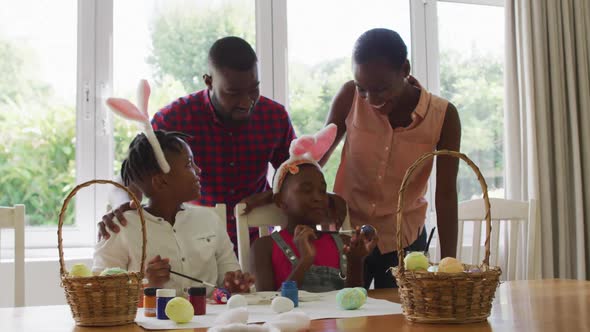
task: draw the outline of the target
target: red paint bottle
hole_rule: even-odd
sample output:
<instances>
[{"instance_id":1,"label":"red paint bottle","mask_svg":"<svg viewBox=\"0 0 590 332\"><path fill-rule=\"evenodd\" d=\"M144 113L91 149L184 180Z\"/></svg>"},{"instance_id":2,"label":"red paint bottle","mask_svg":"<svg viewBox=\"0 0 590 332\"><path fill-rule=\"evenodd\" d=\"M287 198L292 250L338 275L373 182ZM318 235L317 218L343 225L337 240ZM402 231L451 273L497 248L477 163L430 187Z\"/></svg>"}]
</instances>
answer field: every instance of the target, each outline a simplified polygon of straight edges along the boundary
<instances>
[{"instance_id":1,"label":"red paint bottle","mask_svg":"<svg viewBox=\"0 0 590 332\"><path fill-rule=\"evenodd\" d=\"M192 287L188 289L189 298L189 302L193 305L194 311L194 315L206 315L206 287Z\"/></svg>"}]
</instances>

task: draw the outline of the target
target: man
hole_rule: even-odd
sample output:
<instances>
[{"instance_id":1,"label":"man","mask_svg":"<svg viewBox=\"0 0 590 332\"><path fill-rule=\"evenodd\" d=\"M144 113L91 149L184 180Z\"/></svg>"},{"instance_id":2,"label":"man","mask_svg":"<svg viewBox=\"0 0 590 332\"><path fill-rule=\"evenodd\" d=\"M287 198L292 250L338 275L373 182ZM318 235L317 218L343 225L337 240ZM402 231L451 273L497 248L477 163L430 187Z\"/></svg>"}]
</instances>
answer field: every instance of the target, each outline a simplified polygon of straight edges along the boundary
<instances>
[{"instance_id":1,"label":"man","mask_svg":"<svg viewBox=\"0 0 590 332\"><path fill-rule=\"evenodd\" d=\"M235 205L250 195L268 190L267 174L269 162L276 168L289 157L289 145L295 134L288 114L283 106L272 100L260 95L257 57L251 46L243 39L236 37L226 37L215 41L208 54L209 73L203 76L207 89L180 98L155 114L152 121L154 129L182 132L191 136L187 140L197 163L202 170L201 178L202 194L200 199L194 203L207 206L213 206L217 203L225 203L227 207L227 230L233 243L237 248L236 227L234 209ZM106 227L118 233L118 226L112 222L115 215L123 226L127 224L121 213L131 208L128 203L103 217L103 222L99 223L100 236L109 237ZM251 229L251 237L257 237L257 229Z\"/></svg>"},{"instance_id":2,"label":"man","mask_svg":"<svg viewBox=\"0 0 590 332\"><path fill-rule=\"evenodd\" d=\"M345 83L334 99L326 123L335 123L338 128L337 138L320 163L324 165L346 132L346 138L333 190L348 202L352 227L370 223L378 230L380 238L378 246L365 260L365 287L369 286L374 278L376 288L395 287L395 280L386 270L397 265L396 214L400 185L407 169L418 158L425 153L444 149L460 151L461 126L457 110L451 103L428 92L411 79L406 45L396 32L385 29L372 29L361 35L355 45L353 55L354 80ZM457 239L457 194L456 181L458 170L458 160L450 157L439 157L437 161L436 200L438 231L440 238L442 257L455 256ZM402 246L408 250L424 250L426 239L424 227L427 204L425 197L429 177L433 164L431 159L415 172L406 192L403 214Z\"/></svg>"}]
</instances>

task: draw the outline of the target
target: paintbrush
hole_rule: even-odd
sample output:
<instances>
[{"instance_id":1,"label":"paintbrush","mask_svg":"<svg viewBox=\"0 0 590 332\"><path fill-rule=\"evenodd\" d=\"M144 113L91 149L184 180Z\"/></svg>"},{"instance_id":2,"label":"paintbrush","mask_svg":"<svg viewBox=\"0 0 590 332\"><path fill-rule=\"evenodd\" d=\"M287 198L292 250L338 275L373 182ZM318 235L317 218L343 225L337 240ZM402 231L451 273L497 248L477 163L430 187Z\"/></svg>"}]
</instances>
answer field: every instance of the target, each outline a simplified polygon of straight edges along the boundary
<instances>
[{"instance_id":1,"label":"paintbrush","mask_svg":"<svg viewBox=\"0 0 590 332\"><path fill-rule=\"evenodd\" d=\"M424 255L427 257L430 244L433 237L434 232L436 228L437 227L433 227L433 228L430 233L426 245L424 252Z\"/></svg>"},{"instance_id":2,"label":"paintbrush","mask_svg":"<svg viewBox=\"0 0 590 332\"><path fill-rule=\"evenodd\" d=\"M203 281L199 279L188 276L172 270L170 270L170 273L183 277L188 279L202 284L210 287L217 288L217 286L207 282Z\"/></svg>"}]
</instances>

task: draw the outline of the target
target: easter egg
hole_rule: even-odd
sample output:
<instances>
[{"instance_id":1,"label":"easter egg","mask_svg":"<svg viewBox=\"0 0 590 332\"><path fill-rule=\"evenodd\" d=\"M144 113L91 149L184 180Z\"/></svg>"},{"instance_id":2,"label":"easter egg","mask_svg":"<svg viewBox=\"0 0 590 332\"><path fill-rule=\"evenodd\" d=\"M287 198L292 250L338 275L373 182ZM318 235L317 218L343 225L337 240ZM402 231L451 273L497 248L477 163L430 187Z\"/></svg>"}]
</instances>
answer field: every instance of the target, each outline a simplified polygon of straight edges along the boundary
<instances>
[{"instance_id":1,"label":"easter egg","mask_svg":"<svg viewBox=\"0 0 590 332\"><path fill-rule=\"evenodd\" d=\"M441 260L439 264L438 271L440 273L459 273L464 271L464 268L461 262L455 258L451 257L446 257Z\"/></svg>"},{"instance_id":2,"label":"easter egg","mask_svg":"<svg viewBox=\"0 0 590 332\"><path fill-rule=\"evenodd\" d=\"M175 297L168 302L165 308L165 312L168 317L173 321L177 323L186 323L191 321L194 315L194 309L191 303L186 299L182 297Z\"/></svg>"},{"instance_id":3,"label":"easter egg","mask_svg":"<svg viewBox=\"0 0 590 332\"><path fill-rule=\"evenodd\" d=\"M429 265L427 257L421 252L413 252L409 254L404 258L404 263L405 269L410 271L423 270L427 270L427 269Z\"/></svg>"},{"instance_id":4,"label":"easter egg","mask_svg":"<svg viewBox=\"0 0 590 332\"><path fill-rule=\"evenodd\" d=\"M230 309L241 307L247 307L248 304L247 300L244 296L239 294L234 294L236 295L231 296L227 302L227 307Z\"/></svg>"},{"instance_id":5,"label":"easter egg","mask_svg":"<svg viewBox=\"0 0 590 332\"><path fill-rule=\"evenodd\" d=\"M92 276L92 272L90 270L86 265L82 263L78 263L73 265L69 273L70 277L90 277Z\"/></svg>"},{"instance_id":6,"label":"easter egg","mask_svg":"<svg viewBox=\"0 0 590 332\"><path fill-rule=\"evenodd\" d=\"M114 267L112 268L108 268L104 270L100 273L100 276L105 276L121 274L126 274L127 272L127 271L118 267Z\"/></svg>"},{"instance_id":7,"label":"easter egg","mask_svg":"<svg viewBox=\"0 0 590 332\"><path fill-rule=\"evenodd\" d=\"M290 299L285 297L279 296L275 298L274 298L271 303L271 308L274 312L279 313L287 312L292 310L294 307L294 302Z\"/></svg>"},{"instance_id":8,"label":"easter egg","mask_svg":"<svg viewBox=\"0 0 590 332\"><path fill-rule=\"evenodd\" d=\"M362 225L360 231L361 234L364 234L366 239L370 241L374 237L376 233L376 229L371 225Z\"/></svg>"},{"instance_id":9,"label":"easter egg","mask_svg":"<svg viewBox=\"0 0 590 332\"><path fill-rule=\"evenodd\" d=\"M336 295L336 301L339 307L346 310L354 310L359 308L363 305L366 300L364 294L360 291L356 289L352 288L342 288Z\"/></svg>"},{"instance_id":10,"label":"easter egg","mask_svg":"<svg viewBox=\"0 0 590 332\"><path fill-rule=\"evenodd\" d=\"M219 304L223 304L227 303L231 296L231 294L227 289L223 288L217 288L213 291L212 296L212 298L215 302Z\"/></svg>"}]
</instances>

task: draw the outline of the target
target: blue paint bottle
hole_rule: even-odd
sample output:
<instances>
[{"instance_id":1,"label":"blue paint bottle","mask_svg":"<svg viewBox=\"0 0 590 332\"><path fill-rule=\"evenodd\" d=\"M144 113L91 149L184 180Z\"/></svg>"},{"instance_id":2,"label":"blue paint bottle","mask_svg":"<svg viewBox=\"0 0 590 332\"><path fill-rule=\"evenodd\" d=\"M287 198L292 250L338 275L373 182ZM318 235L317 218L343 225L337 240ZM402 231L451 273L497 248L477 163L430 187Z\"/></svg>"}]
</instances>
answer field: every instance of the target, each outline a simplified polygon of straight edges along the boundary
<instances>
[{"instance_id":1,"label":"blue paint bottle","mask_svg":"<svg viewBox=\"0 0 590 332\"><path fill-rule=\"evenodd\" d=\"M297 285L295 281L286 281L282 283L281 292L281 296L288 298L293 302L295 307L298 307L298 290Z\"/></svg>"},{"instance_id":2,"label":"blue paint bottle","mask_svg":"<svg viewBox=\"0 0 590 332\"><path fill-rule=\"evenodd\" d=\"M165 309L168 302L176 296L176 289L156 289L156 303L157 319L164 320L169 319L165 313Z\"/></svg>"}]
</instances>

